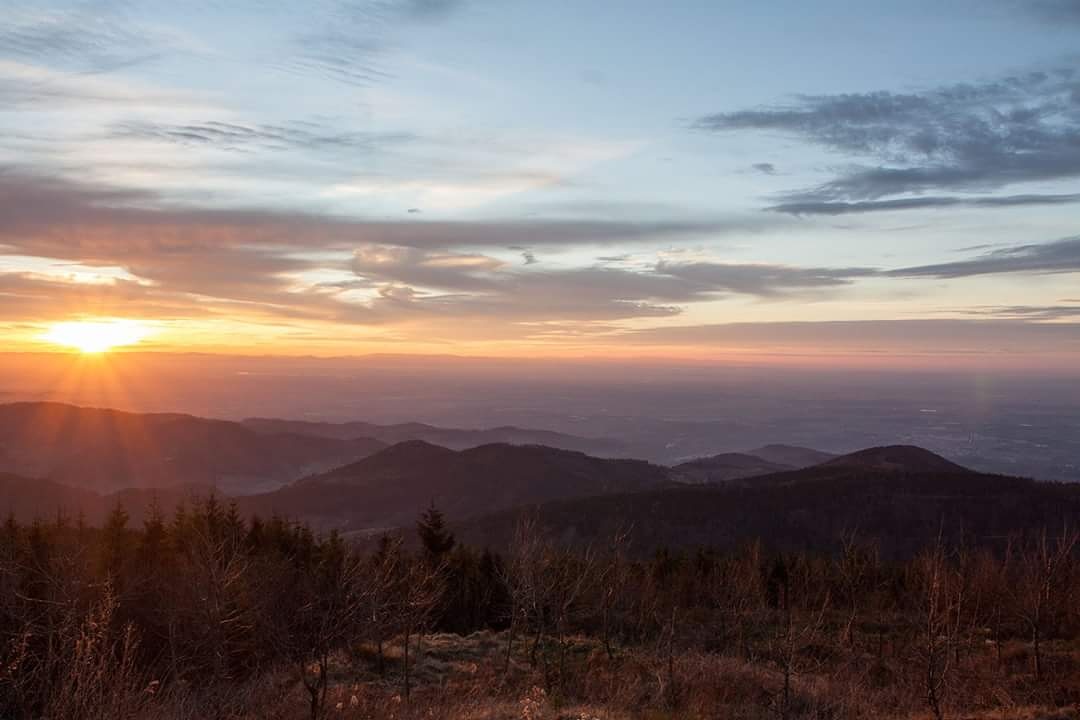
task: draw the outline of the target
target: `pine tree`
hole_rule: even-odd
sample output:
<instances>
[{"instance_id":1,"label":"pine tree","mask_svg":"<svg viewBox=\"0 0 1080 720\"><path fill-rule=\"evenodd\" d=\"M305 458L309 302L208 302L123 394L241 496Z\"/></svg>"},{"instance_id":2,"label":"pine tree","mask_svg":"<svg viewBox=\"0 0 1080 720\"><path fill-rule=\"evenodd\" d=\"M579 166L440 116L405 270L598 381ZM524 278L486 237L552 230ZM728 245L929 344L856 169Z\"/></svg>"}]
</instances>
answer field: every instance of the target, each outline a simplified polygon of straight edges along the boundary
<instances>
[{"instance_id":1,"label":"pine tree","mask_svg":"<svg viewBox=\"0 0 1080 720\"><path fill-rule=\"evenodd\" d=\"M101 569L106 578L112 583L114 588L119 591L129 544L129 535L128 526L129 516L122 504L117 503L110 512L102 528L100 552Z\"/></svg>"},{"instance_id":2,"label":"pine tree","mask_svg":"<svg viewBox=\"0 0 1080 720\"><path fill-rule=\"evenodd\" d=\"M424 551L427 558L432 565L438 565L443 561L456 542L453 534L447 529L443 513L432 502L431 506L423 513L417 523L417 531L424 547Z\"/></svg>"}]
</instances>

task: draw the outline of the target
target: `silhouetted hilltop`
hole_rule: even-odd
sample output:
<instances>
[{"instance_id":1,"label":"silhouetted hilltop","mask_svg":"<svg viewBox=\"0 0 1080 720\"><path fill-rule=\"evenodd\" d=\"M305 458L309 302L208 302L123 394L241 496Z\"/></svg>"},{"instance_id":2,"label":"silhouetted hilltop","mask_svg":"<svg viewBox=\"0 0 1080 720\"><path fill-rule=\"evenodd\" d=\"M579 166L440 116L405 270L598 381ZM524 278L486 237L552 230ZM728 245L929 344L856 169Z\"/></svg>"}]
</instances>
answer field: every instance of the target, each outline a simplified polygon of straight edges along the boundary
<instances>
[{"instance_id":1,"label":"silhouetted hilltop","mask_svg":"<svg viewBox=\"0 0 1080 720\"><path fill-rule=\"evenodd\" d=\"M422 510L434 501L451 519L473 517L520 505L560 499L639 490L663 485L668 479L668 470L642 461L598 458L580 453L541 446L492 444L457 452L421 441L409 441L386 449L367 458L322 474L309 477L277 491L242 499L243 506L265 513L277 512L309 521L320 527L376 528L411 524Z\"/></svg>"},{"instance_id":2,"label":"silhouetted hilltop","mask_svg":"<svg viewBox=\"0 0 1080 720\"><path fill-rule=\"evenodd\" d=\"M918 472L935 473L972 472L966 468L920 447L908 445L894 445L866 449L831 459L821 464L827 467L838 468L868 469L890 472Z\"/></svg>"}]
</instances>

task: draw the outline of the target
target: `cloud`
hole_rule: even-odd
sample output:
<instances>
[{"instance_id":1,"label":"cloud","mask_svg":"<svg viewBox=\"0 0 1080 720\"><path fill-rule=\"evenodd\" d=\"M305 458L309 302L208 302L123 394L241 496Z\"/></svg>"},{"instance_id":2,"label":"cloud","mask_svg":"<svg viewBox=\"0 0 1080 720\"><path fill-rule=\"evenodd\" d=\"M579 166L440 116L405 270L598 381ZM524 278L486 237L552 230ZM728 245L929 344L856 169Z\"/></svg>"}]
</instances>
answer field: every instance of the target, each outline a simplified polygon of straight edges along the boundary
<instances>
[{"instance_id":1,"label":"cloud","mask_svg":"<svg viewBox=\"0 0 1080 720\"><path fill-rule=\"evenodd\" d=\"M237 233L235 243L246 245L264 244L293 250L350 249L358 244L369 243L432 249L466 246L509 247L535 247L592 244L606 245L714 238L757 228L759 223L734 220L687 221L683 220L607 221L543 219L468 221L427 221L415 218L397 221L374 220L261 209L210 209L169 204L153 191L92 185L0 167L0 238L5 235L29 249L93 255L100 241L103 252L122 250L131 240L125 237L110 247L106 238L95 239L95 228L122 231L177 228L187 232L192 246L202 246L201 230L216 233L211 244L231 244L231 233ZM184 236L170 239L174 246L185 245Z\"/></svg>"},{"instance_id":2,"label":"cloud","mask_svg":"<svg viewBox=\"0 0 1080 720\"><path fill-rule=\"evenodd\" d=\"M1038 321L1054 321L1072 319L1080 319L1080 304L1066 300L1062 304L1052 305L1018 305L984 306L964 309L960 311L970 315ZM1074 304L1063 304L1072 302Z\"/></svg>"},{"instance_id":3,"label":"cloud","mask_svg":"<svg viewBox=\"0 0 1080 720\"><path fill-rule=\"evenodd\" d=\"M760 163L756 163L752 165L753 169L761 173L769 175L774 175L776 172L776 167L771 163L764 162Z\"/></svg>"},{"instance_id":4,"label":"cloud","mask_svg":"<svg viewBox=\"0 0 1080 720\"><path fill-rule=\"evenodd\" d=\"M979 208L1003 208L1023 206L1049 206L1075 203L1080 202L1080 194L1030 194L995 197L971 197L927 196L886 200L850 202L821 202L812 200L781 203L767 208L771 211L795 215L826 215L830 216L889 211L962 207Z\"/></svg>"},{"instance_id":5,"label":"cloud","mask_svg":"<svg viewBox=\"0 0 1080 720\"><path fill-rule=\"evenodd\" d=\"M0 102L9 109L42 109L66 111L71 107L77 107L84 112L104 107L123 109L143 109L190 110L208 107L204 99L194 93L173 89L167 90L101 74L74 74L38 65L4 59L0 59Z\"/></svg>"},{"instance_id":6,"label":"cloud","mask_svg":"<svg viewBox=\"0 0 1080 720\"><path fill-rule=\"evenodd\" d=\"M1003 78L993 82L953 85L912 93L877 92L830 95L797 96L789 105L706 115L693 126L707 132L764 131L790 135L848 156L874 159L878 165L854 164L823 185L791 194L786 202L797 203L876 200L886 197L940 190L986 190L1024 182L1080 178L1080 79L1073 68Z\"/></svg>"},{"instance_id":7,"label":"cloud","mask_svg":"<svg viewBox=\"0 0 1080 720\"><path fill-rule=\"evenodd\" d=\"M912 267L890 271L889 275L903 277L923 277L954 278L1003 273L1059 273L1080 272L1080 235L1041 244L1031 244L993 250L968 260Z\"/></svg>"},{"instance_id":8,"label":"cloud","mask_svg":"<svg viewBox=\"0 0 1080 720\"><path fill-rule=\"evenodd\" d=\"M303 73L312 73L349 85L364 87L389 79L392 75L383 68L382 56L393 47L393 37L405 23L420 21L428 22L444 19L465 4L459 0L341 0L328 3L315 26L298 32L294 42L296 55L285 60L283 67Z\"/></svg>"},{"instance_id":9,"label":"cloud","mask_svg":"<svg viewBox=\"0 0 1080 720\"><path fill-rule=\"evenodd\" d=\"M19 59L32 63L42 63L58 69L80 72L105 72L154 59L178 46L181 42L175 35L135 23L123 14L120 2L81 3L73 8L59 9L35 5L22 9L6 7L4 24L0 30L0 56Z\"/></svg>"},{"instance_id":10,"label":"cloud","mask_svg":"<svg viewBox=\"0 0 1080 720\"><path fill-rule=\"evenodd\" d=\"M607 256L592 266L572 267L530 262L537 250L639 244L645 247L715 238L744 230L738 223L659 220L646 222L558 221L472 221L374 220L258 210L189 208L166 204L152 192L88 186L11 171L0 172L0 257L17 255L27 260L22 271L4 277L20 293L19 307L55 316L59 303L49 312L45 297L96 298L97 309L132 307L199 315L215 313L364 324L427 323L425 331L452 336L464 319L480 319L504 324L499 333L529 333L545 323L597 324L633 318L665 318L681 314L689 305L737 296L774 300L842 289L863 279L879 277L955 277L998 272L1068 272L1080 269L1080 237L1010 248L993 248L971 258L943 264L886 271L870 267L804 267L770 263L734 263L666 258L652 262L646 254ZM90 289L62 282L67 271L109 279Z\"/></svg>"},{"instance_id":11,"label":"cloud","mask_svg":"<svg viewBox=\"0 0 1080 720\"><path fill-rule=\"evenodd\" d=\"M487 255L439 252L380 245L357 249L351 267L357 279L336 283L337 288L368 291L367 309L381 314L395 312L429 316L498 318L508 322L608 321L631 318L676 316L686 305L736 294L770 298L845 285L857 278L873 275L873 270L858 268L841 269L801 268L762 264L682 263L662 262L634 269L603 267L548 269L512 266Z\"/></svg>"},{"instance_id":12,"label":"cloud","mask_svg":"<svg viewBox=\"0 0 1080 720\"><path fill-rule=\"evenodd\" d=\"M850 284L854 279L876 276L880 271L870 268L810 268L770 264L728 264L703 262L683 263L660 262L656 267L657 272L694 284L713 293L734 293L766 297L772 297L797 291L835 287Z\"/></svg>"},{"instance_id":13,"label":"cloud","mask_svg":"<svg viewBox=\"0 0 1080 720\"><path fill-rule=\"evenodd\" d=\"M369 220L249 209L219 210L168 205L152 192L87 186L61 179L36 177L10 169L0 173L0 267L4 256L19 255L42 267L64 267L76 262L79 268L138 281L95 290L63 288L68 295L79 292L101 298L94 308L116 307L120 299L142 308L117 288L173 312L186 306L197 315L213 310L276 317L377 324L432 318L483 317L511 322L571 319L582 321L665 316L681 312L677 304L705 299L716 289L653 269L643 272L596 268L536 271L537 264L515 265L490 254L516 247L531 255L538 248L664 243L722 235L741 226L724 222L476 221ZM19 281L43 299L57 283L23 273ZM45 313L47 306L36 302L22 307Z\"/></svg>"},{"instance_id":14,"label":"cloud","mask_svg":"<svg viewBox=\"0 0 1080 720\"><path fill-rule=\"evenodd\" d=\"M279 125L267 124L241 124L233 122L209 121L202 123L169 125L137 121L114 124L112 131L113 137L123 139L154 140L184 145L207 146L229 150L261 149L272 150L284 150L299 149L339 151L345 149L371 150L412 141L416 137L409 133L372 133L335 131L317 122L303 121Z\"/></svg>"}]
</instances>

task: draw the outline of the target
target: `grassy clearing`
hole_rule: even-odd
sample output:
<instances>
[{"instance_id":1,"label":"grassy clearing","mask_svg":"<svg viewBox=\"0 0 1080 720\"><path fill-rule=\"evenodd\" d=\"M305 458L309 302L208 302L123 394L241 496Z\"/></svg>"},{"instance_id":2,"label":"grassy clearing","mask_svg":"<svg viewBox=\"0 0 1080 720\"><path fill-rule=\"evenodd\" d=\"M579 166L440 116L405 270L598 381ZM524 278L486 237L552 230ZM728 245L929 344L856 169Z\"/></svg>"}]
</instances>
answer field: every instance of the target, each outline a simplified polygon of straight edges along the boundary
<instances>
[{"instance_id":1,"label":"grassy clearing","mask_svg":"<svg viewBox=\"0 0 1080 720\"><path fill-rule=\"evenodd\" d=\"M384 674L378 673L377 648L367 643L349 655L334 658L326 717L347 720L394 720L412 718L438 720L662 720L720 718L759 720L781 718L782 673L764 661L708 653L686 652L673 657L670 667L665 656L640 649L619 648L611 658L598 641L575 636L566 643L560 676L558 663L560 648L553 642L540 646L532 662L532 638L517 639L507 666L505 633L482 632L466 636L439 634L416 639L410 647L411 693L407 699L402 691L403 649L398 641L384 647ZM845 719L906 718L912 720L934 720L919 693L917 671L892 660L881 664L870 657L858 655L827 664L794 678L788 718ZM968 720L1080 720L1080 706L1064 707L1036 706L1014 700L1029 690L1030 679L1022 673L1010 676L996 670L983 674L965 674L958 684L946 717ZM287 672L246 692L244 706L234 717L238 720L305 718L307 710L302 692ZM1059 643L1050 654L1058 668L1077 667L1077 650ZM1020 643L1012 643L1002 652L1009 666L1023 667L1026 650ZM1070 674L1057 684L1061 689L1080 676ZM994 657L989 647L984 660Z\"/></svg>"}]
</instances>

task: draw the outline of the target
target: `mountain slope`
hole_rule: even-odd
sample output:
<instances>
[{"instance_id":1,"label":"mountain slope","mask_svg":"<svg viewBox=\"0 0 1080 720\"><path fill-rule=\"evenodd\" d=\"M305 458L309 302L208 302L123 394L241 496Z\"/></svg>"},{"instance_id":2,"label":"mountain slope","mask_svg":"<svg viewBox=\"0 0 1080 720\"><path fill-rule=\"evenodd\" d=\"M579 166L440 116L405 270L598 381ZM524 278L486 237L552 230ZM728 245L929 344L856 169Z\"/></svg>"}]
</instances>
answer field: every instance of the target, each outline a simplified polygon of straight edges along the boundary
<instances>
[{"instance_id":1,"label":"mountain slope","mask_svg":"<svg viewBox=\"0 0 1080 720\"><path fill-rule=\"evenodd\" d=\"M357 421L344 423L328 423L259 418L250 418L242 421L244 426L261 433L287 433L344 439L359 437L373 438L388 444L394 444L412 440L419 440L456 450L461 450L488 444L537 445L604 456L619 453L622 445L610 439L582 437L551 431L506 426L484 429L467 429L445 428L419 423L383 425Z\"/></svg>"},{"instance_id":2,"label":"mountain slope","mask_svg":"<svg viewBox=\"0 0 1080 720\"><path fill-rule=\"evenodd\" d=\"M63 484L106 492L125 487L162 487L186 484L219 485L225 492L246 493L274 488L302 476L362 458L385 447L384 443L366 438L343 440L282 433L270 435L257 433L237 423L176 414L142 414L53 403L17 403L0 406L0 470L27 476L47 477Z\"/></svg>"},{"instance_id":3,"label":"mountain slope","mask_svg":"<svg viewBox=\"0 0 1080 720\"><path fill-rule=\"evenodd\" d=\"M410 525L432 501L452 519L473 517L507 508L566 498L636 491L662 485L668 480L668 470L642 461L602 459L575 452L546 447L493 444L456 452L421 441L409 441L389 448L350 465L304 479L280 490L242 499L243 507L265 514L276 512L302 519L320 527L336 526L357 529Z\"/></svg>"}]
</instances>

